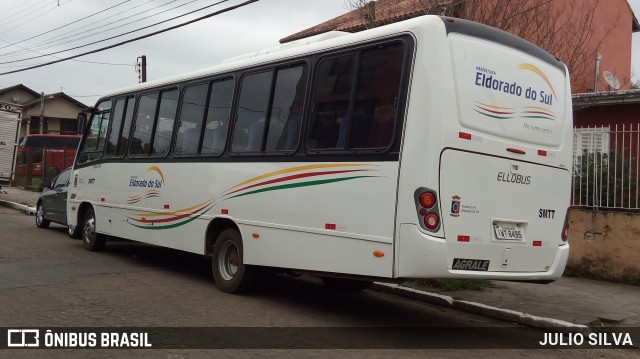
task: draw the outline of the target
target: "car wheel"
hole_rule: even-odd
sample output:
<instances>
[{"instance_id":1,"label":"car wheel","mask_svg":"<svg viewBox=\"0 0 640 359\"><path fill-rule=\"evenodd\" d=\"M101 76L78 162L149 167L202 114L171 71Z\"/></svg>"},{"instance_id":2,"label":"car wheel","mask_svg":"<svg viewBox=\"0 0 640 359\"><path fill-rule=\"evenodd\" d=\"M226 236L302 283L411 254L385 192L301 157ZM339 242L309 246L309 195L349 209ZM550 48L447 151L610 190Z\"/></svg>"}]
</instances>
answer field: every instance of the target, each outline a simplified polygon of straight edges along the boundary
<instances>
[{"instance_id":1,"label":"car wheel","mask_svg":"<svg viewBox=\"0 0 640 359\"><path fill-rule=\"evenodd\" d=\"M93 208L89 208L86 212L82 224L82 236L83 244L86 249L90 251L99 251L103 249L105 245L106 240L104 235L97 233L96 226L96 218L95 213Z\"/></svg>"},{"instance_id":2,"label":"car wheel","mask_svg":"<svg viewBox=\"0 0 640 359\"><path fill-rule=\"evenodd\" d=\"M50 221L45 219L44 216L44 210L42 205L42 201L37 204L37 207L35 216L36 220L36 224L38 228L48 228L50 224Z\"/></svg>"},{"instance_id":3,"label":"car wheel","mask_svg":"<svg viewBox=\"0 0 640 359\"><path fill-rule=\"evenodd\" d=\"M82 228L81 226L68 225L68 233L71 238L77 239L81 238Z\"/></svg>"},{"instance_id":4,"label":"car wheel","mask_svg":"<svg viewBox=\"0 0 640 359\"><path fill-rule=\"evenodd\" d=\"M221 291L231 293L239 293L249 290L253 286L255 275L255 268L244 264L242 239L240 233L234 229L225 229L218 237L214 246L212 260L212 269L214 280L217 286Z\"/></svg>"}]
</instances>

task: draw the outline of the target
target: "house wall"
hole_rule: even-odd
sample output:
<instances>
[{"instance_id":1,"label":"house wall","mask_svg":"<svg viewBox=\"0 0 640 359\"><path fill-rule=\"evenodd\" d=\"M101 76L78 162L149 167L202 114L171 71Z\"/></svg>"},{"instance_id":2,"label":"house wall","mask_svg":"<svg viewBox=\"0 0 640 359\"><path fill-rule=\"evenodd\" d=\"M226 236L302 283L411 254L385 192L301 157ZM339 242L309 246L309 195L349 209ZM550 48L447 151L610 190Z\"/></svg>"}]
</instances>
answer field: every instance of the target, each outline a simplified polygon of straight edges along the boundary
<instances>
[{"instance_id":1,"label":"house wall","mask_svg":"<svg viewBox=\"0 0 640 359\"><path fill-rule=\"evenodd\" d=\"M581 16L580 6L591 6L595 4L596 10L593 23L589 34L592 48L600 52L602 57L600 64L600 78L598 87L600 91L615 90L610 88L603 77L602 72L607 71L614 73L622 85L621 90L630 89L631 65L631 53L633 18L633 13L626 0L609 0L605 1L595 0L554 0L554 6L573 8L573 16ZM593 91L595 82L595 55L591 58L584 58L585 62L590 65L585 73L579 79L573 79L572 88L573 93L589 92Z\"/></svg>"},{"instance_id":2,"label":"house wall","mask_svg":"<svg viewBox=\"0 0 640 359\"><path fill-rule=\"evenodd\" d=\"M30 93L24 90L20 89L15 89L9 92L0 94L0 101L19 104L33 100L35 97ZM18 100L17 102L12 99L17 96Z\"/></svg>"},{"instance_id":3,"label":"house wall","mask_svg":"<svg viewBox=\"0 0 640 359\"><path fill-rule=\"evenodd\" d=\"M612 280L635 284L640 284L640 234L640 214L634 213L593 211L589 210L571 209L569 215L569 235L570 253L567 271L579 275L585 275L601 279Z\"/></svg>"}]
</instances>

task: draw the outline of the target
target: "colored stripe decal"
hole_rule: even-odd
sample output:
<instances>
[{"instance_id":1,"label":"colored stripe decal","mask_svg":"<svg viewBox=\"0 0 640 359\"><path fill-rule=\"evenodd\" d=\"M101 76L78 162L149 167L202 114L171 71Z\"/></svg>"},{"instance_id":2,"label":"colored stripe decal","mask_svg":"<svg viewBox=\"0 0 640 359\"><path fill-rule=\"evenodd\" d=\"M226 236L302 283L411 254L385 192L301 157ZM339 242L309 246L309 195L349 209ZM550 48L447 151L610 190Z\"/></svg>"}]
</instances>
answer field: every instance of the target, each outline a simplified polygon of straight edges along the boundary
<instances>
[{"instance_id":1,"label":"colored stripe decal","mask_svg":"<svg viewBox=\"0 0 640 359\"><path fill-rule=\"evenodd\" d=\"M316 172L306 173L288 176L272 180L262 182L258 183L245 187L236 190L225 195L229 195L248 189L258 187L264 185L276 183L303 178L310 177L325 175L346 173L368 171L366 170L342 170L340 171L330 171Z\"/></svg>"},{"instance_id":2,"label":"colored stripe decal","mask_svg":"<svg viewBox=\"0 0 640 359\"><path fill-rule=\"evenodd\" d=\"M128 218L137 222L144 223L160 223L171 222L176 221L195 214L205 209L208 205L206 205L194 211L189 213L185 213L175 217L172 217L160 219L153 219L149 220L145 218L137 219L129 217Z\"/></svg>"},{"instance_id":3,"label":"colored stripe decal","mask_svg":"<svg viewBox=\"0 0 640 359\"><path fill-rule=\"evenodd\" d=\"M485 113L482 112L474 109L474 111L485 116L494 118L499 119L510 119L515 117L499 116L493 115Z\"/></svg>"},{"instance_id":4,"label":"colored stripe decal","mask_svg":"<svg viewBox=\"0 0 640 359\"><path fill-rule=\"evenodd\" d=\"M167 211L159 213L153 212L147 212L132 214L135 216L145 216L149 217L158 216L163 216L170 215L181 214L185 212L190 211L196 208L207 205L211 204L215 201L211 200L210 200L198 204L194 206L173 211Z\"/></svg>"},{"instance_id":5,"label":"colored stripe decal","mask_svg":"<svg viewBox=\"0 0 640 359\"><path fill-rule=\"evenodd\" d=\"M250 179L240 183L226 190L227 192L234 189L253 182L263 179L276 176L278 175L307 170L321 169L326 168L349 167L373 166L374 165L364 164L345 163L343 164L327 164L307 165L288 168L264 174Z\"/></svg>"},{"instance_id":6,"label":"colored stripe decal","mask_svg":"<svg viewBox=\"0 0 640 359\"><path fill-rule=\"evenodd\" d=\"M189 223L200 217L208 212L211 208L208 209L202 213L182 222L177 223L168 225L161 226L157 226L139 225L132 223L128 223L133 226L144 229L150 229L154 230L169 229L178 227Z\"/></svg>"},{"instance_id":7,"label":"colored stripe decal","mask_svg":"<svg viewBox=\"0 0 640 359\"><path fill-rule=\"evenodd\" d=\"M282 185L259 189L245 193L240 194L233 196L228 199L230 199L263 192L278 190L294 188L312 186L332 183L350 180L362 178L377 177L379 176L355 176L353 177L349 177L332 179L304 182L289 184Z\"/></svg>"}]
</instances>

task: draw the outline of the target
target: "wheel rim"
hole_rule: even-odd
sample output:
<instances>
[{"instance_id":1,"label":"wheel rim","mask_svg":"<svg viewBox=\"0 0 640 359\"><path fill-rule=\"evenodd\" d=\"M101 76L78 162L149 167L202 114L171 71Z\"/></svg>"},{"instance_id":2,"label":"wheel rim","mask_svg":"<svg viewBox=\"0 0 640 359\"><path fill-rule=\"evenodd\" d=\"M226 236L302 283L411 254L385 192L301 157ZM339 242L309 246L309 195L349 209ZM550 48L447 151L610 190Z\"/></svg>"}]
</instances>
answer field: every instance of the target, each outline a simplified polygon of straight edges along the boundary
<instances>
[{"instance_id":1,"label":"wheel rim","mask_svg":"<svg viewBox=\"0 0 640 359\"><path fill-rule=\"evenodd\" d=\"M69 235L73 235L75 233L75 229L76 227L72 225L68 225L68 231Z\"/></svg>"},{"instance_id":2,"label":"wheel rim","mask_svg":"<svg viewBox=\"0 0 640 359\"><path fill-rule=\"evenodd\" d=\"M95 226L95 218L94 216L90 216L85 222L83 226L83 234L84 240L88 243L90 243L94 241L96 235Z\"/></svg>"},{"instance_id":3,"label":"wheel rim","mask_svg":"<svg viewBox=\"0 0 640 359\"><path fill-rule=\"evenodd\" d=\"M218 254L218 269L221 276L224 280L232 280L235 276L238 270L239 264L239 253L237 248L233 242L227 241L222 245Z\"/></svg>"},{"instance_id":4,"label":"wheel rim","mask_svg":"<svg viewBox=\"0 0 640 359\"><path fill-rule=\"evenodd\" d=\"M42 205L38 205L36 213L36 220L39 226L40 225L41 225L44 219L43 214L43 210Z\"/></svg>"}]
</instances>

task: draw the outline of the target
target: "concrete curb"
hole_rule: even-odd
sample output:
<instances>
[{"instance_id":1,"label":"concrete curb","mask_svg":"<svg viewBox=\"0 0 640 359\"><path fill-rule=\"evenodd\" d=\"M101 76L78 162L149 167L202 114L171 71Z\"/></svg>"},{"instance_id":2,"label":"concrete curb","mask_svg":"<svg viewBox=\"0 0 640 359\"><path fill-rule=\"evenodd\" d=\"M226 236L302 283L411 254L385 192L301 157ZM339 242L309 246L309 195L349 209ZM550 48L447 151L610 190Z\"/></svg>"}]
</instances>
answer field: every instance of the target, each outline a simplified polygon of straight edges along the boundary
<instances>
[{"instance_id":1,"label":"concrete curb","mask_svg":"<svg viewBox=\"0 0 640 359\"><path fill-rule=\"evenodd\" d=\"M27 214L31 215L35 215L36 210L35 207L32 207L12 202L4 200L0 200L0 205L11 208L19 210Z\"/></svg>"},{"instance_id":2,"label":"concrete curb","mask_svg":"<svg viewBox=\"0 0 640 359\"><path fill-rule=\"evenodd\" d=\"M399 284L374 283L372 289L408 298L419 300L440 306L449 307L502 320L534 327L541 328L558 332L581 332L586 333L591 332L591 328L587 326L572 323L560 320L533 315L512 310L494 307L484 304L455 299L449 296L432 293L398 285Z\"/></svg>"}]
</instances>

